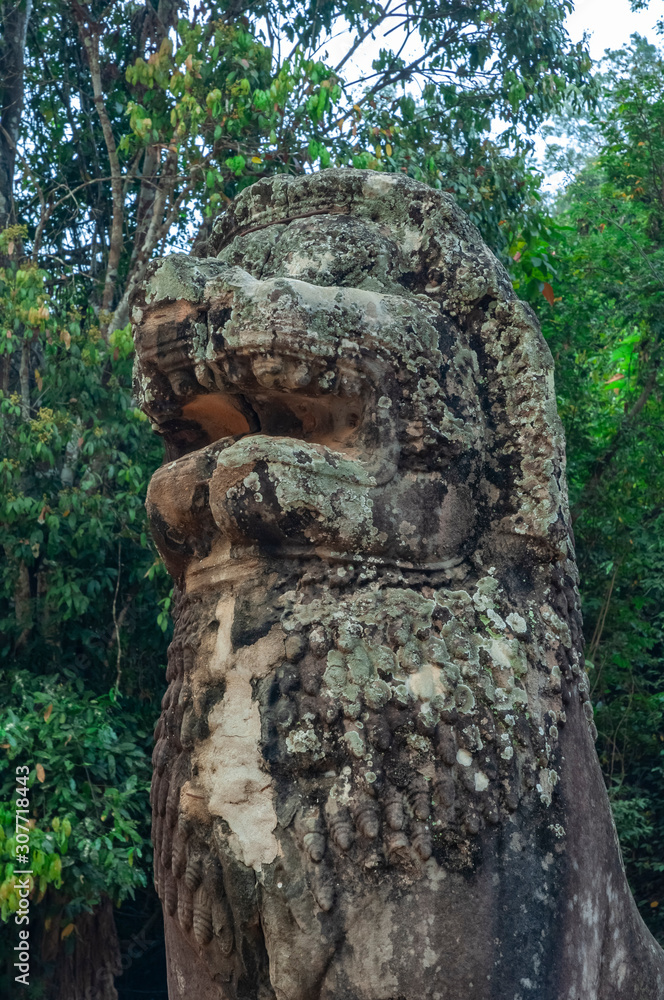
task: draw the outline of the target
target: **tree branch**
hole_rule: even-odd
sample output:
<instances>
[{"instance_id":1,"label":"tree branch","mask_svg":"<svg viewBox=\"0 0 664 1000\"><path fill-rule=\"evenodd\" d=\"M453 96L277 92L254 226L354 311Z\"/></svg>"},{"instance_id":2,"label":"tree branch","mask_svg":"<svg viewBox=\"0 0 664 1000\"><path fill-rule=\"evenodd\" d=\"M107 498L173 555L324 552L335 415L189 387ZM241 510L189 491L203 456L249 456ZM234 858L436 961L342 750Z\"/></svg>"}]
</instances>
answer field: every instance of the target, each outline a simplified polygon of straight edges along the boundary
<instances>
[{"instance_id":1,"label":"tree branch","mask_svg":"<svg viewBox=\"0 0 664 1000\"><path fill-rule=\"evenodd\" d=\"M16 153L24 96L24 56L28 23L32 8L32 0L16 1L0 5L3 27L2 44L0 48L0 124L3 128L0 132L0 231L10 223L13 213L13 190Z\"/></svg>"},{"instance_id":2,"label":"tree branch","mask_svg":"<svg viewBox=\"0 0 664 1000\"><path fill-rule=\"evenodd\" d=\"M389 2L381 12L381 16L372 23L364 32L359 35L354 43L334 69L334 73L338 73L368 36L387 18L389 11Z\"/></svg>"},{"instance_id":3,"label":"tree branch","mask_svg":"<svg viewBox=\"0 0 664 1000\"><path fill-rule=\"evenodd\" d=\"M116 144L110 120L106 109L102 87L99 54L99 46L101 26L90 17L89 11L75 0L73 0L72 7L90 70L92 82L95 108L101 125L111 170L112 208L112 218L109 245L109 252L102 299L102 311L110 312L114 296L122 247L124 211L123 181ZM106 323L101 323L102 332L107 335L108 331Z\"/></svg>"}]
</instances>

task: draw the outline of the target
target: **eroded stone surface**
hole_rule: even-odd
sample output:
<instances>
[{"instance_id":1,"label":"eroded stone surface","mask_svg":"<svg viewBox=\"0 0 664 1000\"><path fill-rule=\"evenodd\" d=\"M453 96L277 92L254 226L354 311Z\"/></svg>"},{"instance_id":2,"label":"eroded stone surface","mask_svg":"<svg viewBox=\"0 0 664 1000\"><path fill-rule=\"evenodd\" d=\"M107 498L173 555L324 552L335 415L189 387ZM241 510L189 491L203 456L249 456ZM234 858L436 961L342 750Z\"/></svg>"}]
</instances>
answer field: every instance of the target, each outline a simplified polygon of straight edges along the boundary
<instances>
[{"instance_id":1,"label":"eroded stone surface","mask_svg":"<svg viewBox=\"0 0 664 1000\"><path fill-rule=\"evenodd\" d=\"M155 537L177 586L177 601L166 694L156 736L153 801L156 881L166 914L172 997L298 1000L526 1000L599 1000L664 997L664 959L638 917L627 888L592 740L594 729L582 656L576 573L565 491L563 439L555 407L551 358L531 311L514 297L508 277L450 198L400 176L330 170L318 175L261 182L244 192L194 255L156 261L134 305L137 395L167 445L168 460L149 486L148 508Z\"/></svg>"}]
</instances>

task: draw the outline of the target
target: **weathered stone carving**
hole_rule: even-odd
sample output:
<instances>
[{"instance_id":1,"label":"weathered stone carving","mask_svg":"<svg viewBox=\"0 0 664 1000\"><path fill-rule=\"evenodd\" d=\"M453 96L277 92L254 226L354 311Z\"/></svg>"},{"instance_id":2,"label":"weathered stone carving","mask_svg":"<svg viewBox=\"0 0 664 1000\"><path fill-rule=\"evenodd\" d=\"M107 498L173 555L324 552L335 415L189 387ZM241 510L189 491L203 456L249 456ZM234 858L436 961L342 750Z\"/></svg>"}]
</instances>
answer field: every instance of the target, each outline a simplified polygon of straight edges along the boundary
<instances>
[{"instance_id":1,"label":"weathered stone carving","mask_svg":"<svg viewBox=\"0 0 664 1000\"><path fill-rule=\"evenodd\" d=\"M260 182L243 193L192 258L176 254L154 263L134 306L137 396L167 445L168 458L149 486L148 509L155 537L178 589L162 715L157 726L153 791L155 875L166 916L171 998L290 1000L598 1000L664 997L664 957L641 922L627 888L592 740L593 722L582 658L576 574L565 492L563 439L555 405L551 358L531 310L516 299L506 274L449 197L401 176L329 170L317 175Z\"/></svg>"}]
</instances>

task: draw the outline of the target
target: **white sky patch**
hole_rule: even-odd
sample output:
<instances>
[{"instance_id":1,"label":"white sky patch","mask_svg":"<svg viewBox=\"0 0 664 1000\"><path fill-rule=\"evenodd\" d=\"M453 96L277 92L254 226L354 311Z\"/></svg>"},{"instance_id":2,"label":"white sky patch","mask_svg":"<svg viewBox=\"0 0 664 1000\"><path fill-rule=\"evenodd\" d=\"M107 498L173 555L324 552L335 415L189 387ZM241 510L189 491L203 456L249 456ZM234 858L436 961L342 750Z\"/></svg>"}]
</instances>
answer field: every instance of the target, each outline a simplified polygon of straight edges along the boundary
<instances>
[{"instance_id":1,"label":"white sky patch","mask_svg":"<svg viewBox=\"0 0 664 1000\"><path fill-rule=\"evenodd\" d=\"M608 49L617 49L627 44L632 34L638 33L654 44L663 44L664 40L656 32L657 23L664 18L664 0L652 0L647 10L632 12L628 0L577 0L573 12L566 18L566 26L572 42L580 42L586 34L591 57L597 63ZM369 74L372 61L377 57L381 48L390 48L397 52L405 37L403 30L390 32L391 25L381 24L373 36L368 36L344 65L342 74L349 83ZM319 57L333 68L341 61L357 36L339 29L320 47ZM423 51L419 37L416 33L406 43L401 55L408 64ZM566 175L561 171L547 177L543 185L546 192L554 192L566 182ZM533 135L534 153L538 163L542 163L548 142L540 135ZM496 121L492 134L496 138L502 130L502 123Z\"/></svg>"},{"instance_id":2,"label":"white sky patch","mask_svg":"<svg viewBox=\"0 0 664 1000\"><path fill-rule=\"evenodd\" d=\"M567 17L566 26L573 42L582 40L584 32L589 33L589 49L593 60L599 60L607 49L617 49L628 43L631 34L636 33L643 35L652 43L657 43L656 28L657 21L664 17L664 0L651 0L648 10L632 13L628 0L576 0L574 11Z\"/></svg>"},{"instance_id":3,"label":"white sky patch","mask_svg":"<svg viewBox=\"0 0 664 1000\"><path fill-rule=\"evenodd\" d=\"M606 49L617 49L628 43L631 34L638 33L648 38L652 43L657 42L656 23L664 17L664 0L652 0L647 10L632 13L628 0L577 0L573 12L566 18L566 26L572 42L581 41L586 32L589 37L589 48L591 56L595 61L601 59ZM404 39L403 31L394 31L387 35L391 27L389 23L380 25L374 35L367 38L344 66L344 76L351 83L357 78L368 74L371 63L377 56L381 48L392 48L395 52ZM334 66L341 60L355 39L351 32L337 29L332 38L322 44L319 52L322 59ZM422 52L420 37L416 34L407 42L401 56L408 63Z\"/></svg>"},{"instance_id":4,"label":"white sky patch","mask_svg":"<svg viewBox=\"0 0 664 1000\"><path fill-rule=\"evenodd\" d=\"M599 62L607 50L616 50L628 44L632 34L638 34L648 39L650 43L660 46L664 45L664 38L657 33L657 23L664 18L664 0L651 0L648 9L636 12L631 11L629 0L576 0L574 11L566 18L566 26L572 42L580 42L586 33L590 55L595 62ZM545 193L554 194L570 179L564 171L548 174L542 186ZM536 158L542 164L548 143L541 135L534 136ZM557 141L562 147L566 141L563 137Z\"/></svg>"}]
</instances>

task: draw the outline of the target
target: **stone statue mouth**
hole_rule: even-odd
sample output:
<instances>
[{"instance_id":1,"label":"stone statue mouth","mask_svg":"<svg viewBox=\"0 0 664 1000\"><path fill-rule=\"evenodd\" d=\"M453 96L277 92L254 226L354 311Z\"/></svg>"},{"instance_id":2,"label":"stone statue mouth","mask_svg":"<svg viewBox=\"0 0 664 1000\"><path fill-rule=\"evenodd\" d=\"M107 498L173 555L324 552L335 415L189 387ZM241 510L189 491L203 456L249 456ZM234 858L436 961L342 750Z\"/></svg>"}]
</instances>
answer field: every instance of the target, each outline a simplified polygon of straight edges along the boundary
<instances>
[{"instance_id":1,"label":"stone statue mouth","mask_svg":"<svg viewBox=\"0 0 664 1000\"><path fill-rule=\"evenodd\" d=\"M193 420L206 432L210 443L239 434L262 434L267 436L292 438L326 446L336 451L357 453L358 431L362 422L365 407L360 397L318 396L290 393L272 389L234 393L217 392L198 396L182 406L183 418Z\"/></svg>"},{"instance_id":2,"label":"stone statue mouth","mask_svg":"<svg viewBox=\"0 0 664 1000\"><path fill-rule=\"evenodd\" d=\"M152 479L146 502L154 531L174 573L202 571L202 580L208 580L210 565L198 563L210 553L211 538L230 541L233 566L254 560L247 547L257 544L279 558L330 558L344 562L372 556L382 562L386 531L374 524L374 515L386 502L387 484L398 478L400 449L392 402L379 391L370 373L337 359L301 386L279 385L285 369L274 353L251 351L240 357L230 349L218 355L213 379L194 393L192 384L172 387L178 402L161 410L160 423L170 457ZM213 564L218 568L227 563L216 551ZM202 543L195 540L205 522Z\"/></svg>"},{"instance_id":3,"label":"stone statue mouth","mask_svg":"<svg viewBox=\"0 0 664 1000\"><path fill-rule=\"evenodd\" d=\"M172 439L174 457L178 460L195 450L213 449L217 454L218 464L229 465L260 461L275 462L284 467L307 468L311 475L332 477L368 487L385 484L396 474L399 448L392 423L383 407L380 421L376 421L376 406L372 389L364 384L361 388L366 391L333 388L317 392L286 390L273 384L282 368L274 358L263 358L261 368L253 361L254 377L232 386L232 391L217 391L198 395L182 404L178 427L187 424L196 428L196 446L193 450L180 433ZM206 442L201 449L201 436Z\"/></svg>"}]
</instances>

